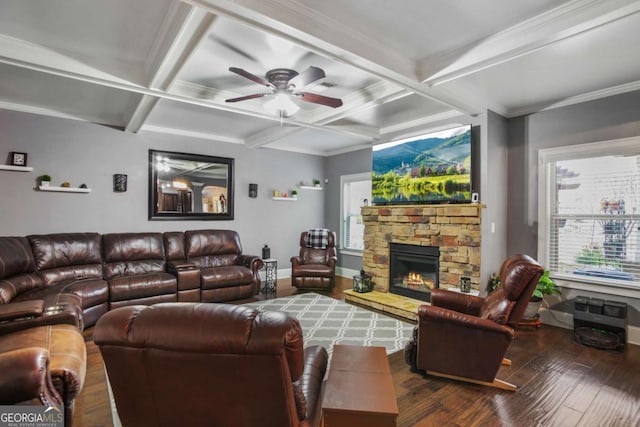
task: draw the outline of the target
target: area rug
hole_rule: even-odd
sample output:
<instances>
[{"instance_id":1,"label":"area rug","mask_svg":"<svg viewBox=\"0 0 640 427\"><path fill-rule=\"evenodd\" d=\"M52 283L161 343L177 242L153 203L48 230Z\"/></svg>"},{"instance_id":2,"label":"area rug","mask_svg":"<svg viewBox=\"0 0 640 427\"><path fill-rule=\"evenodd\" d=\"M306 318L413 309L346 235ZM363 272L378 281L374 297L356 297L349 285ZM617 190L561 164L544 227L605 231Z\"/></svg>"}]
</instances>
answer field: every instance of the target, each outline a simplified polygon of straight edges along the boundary
<instances>
[{"instance_id":1,"label":"area rug","mask_svg":"<svg viewBox=\"0 0 640 427\"><path fill-rule=\"evenodd\" d=\"M305 293L293 296L273 299L253 303L245 304L263 311L283 311L297 318L302 326L305 346L318 345L325 347L331 356L334 344L366 346L380 346L385 347L388 354L401 350L410 338L415 325L385 315L376 313L338 300L315 293Z\"/></svg>"}]
</instances>

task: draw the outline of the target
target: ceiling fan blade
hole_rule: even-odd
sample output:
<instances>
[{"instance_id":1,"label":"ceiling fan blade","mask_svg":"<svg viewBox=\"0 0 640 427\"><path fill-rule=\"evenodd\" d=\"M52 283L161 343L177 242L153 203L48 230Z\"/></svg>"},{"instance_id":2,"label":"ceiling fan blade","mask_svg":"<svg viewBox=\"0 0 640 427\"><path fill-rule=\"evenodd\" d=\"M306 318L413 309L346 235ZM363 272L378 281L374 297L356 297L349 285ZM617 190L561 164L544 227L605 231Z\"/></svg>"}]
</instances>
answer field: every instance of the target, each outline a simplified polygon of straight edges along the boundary
<instances>
[{"instance_id":1,"label":"ceiling fan blade","mask_svg":"<svg viewBox=\"0 0 640 427\"><path fill-rule=\"evenodd\" d=\"M271 83L264 79L246 71L244 69L233 67L229 67L229 71L233 72L248 79L253 81L256 83L269 87L274 87Z\"/></svg>"},{"instance_id":2,"label":"ceiling fan blade","mask_svg":"<svg viewBox=\"0 0 640 427\"><path fill-rule=\"evenodd\" d=\"M343 105L342 99L333 98L317 94L305 92L298 94L303 100L309 102L323 105L335 108L339 107Z\"/></svg>"},{"instance_id":3,"label":"ceiling fan blade","mask_svg":"<svg viewBox=\"0 0 640 427\"><path fill-rule=\"evenodd\" d=\"M293 86L299 91L312 83L316 82L321 79L325 78L326 76L323 70L317 67L309 66L306 70L299 74L295 77L289 80L288 85Z\"/></svg>"},{"instance_id":4,"label":"ceiling fan blade","mask_svg":"<svg viewBox=\"0 0 640 427\"><path fill-rule=\"evenodd\" d=\"M225 102L237 102L252 99L263 97L269 95L271 95L267 93L263 93L259 94L255 94L234 98L233 98L225 100Z\"/></svg>"}]
</instances>

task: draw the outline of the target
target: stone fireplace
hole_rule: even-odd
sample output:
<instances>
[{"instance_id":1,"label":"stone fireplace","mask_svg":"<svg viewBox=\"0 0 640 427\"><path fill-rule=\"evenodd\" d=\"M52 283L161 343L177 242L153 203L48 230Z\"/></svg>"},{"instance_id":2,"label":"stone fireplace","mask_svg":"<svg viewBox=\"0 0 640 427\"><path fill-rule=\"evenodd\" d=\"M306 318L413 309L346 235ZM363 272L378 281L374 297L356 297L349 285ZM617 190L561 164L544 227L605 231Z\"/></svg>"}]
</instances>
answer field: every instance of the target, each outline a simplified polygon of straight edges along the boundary
<instances>
[{"instance_id":1,"label":"stone fireplace","mask_svg":"<svg viewBox=\"0 0 640 427\"><path fill-rule=\"evenodd\" d=\"M471 288L480 290L481 210L483 206L479 204L459 205L368 206L362 208L363 221L365 226L363 265L364 270L371 275L375 290L385 292L390 292L390 247L392 243L425 247L436 247L439 251L437 281L440 288L458 287L461 276L471 277Z\"/></svg>"},{"instance_id":2,"label":"stone fireplace","mask_svg":"<svg viewBox=\"0 0 640 427\"><path fill-rule=\"evenodd\" d=\"M389 254L390 265L389 282L389 292L429 302L431 289L437 288L439 283L439 262L440 252L438 247L432 246L426 246L410 245L391 242Z\"/></svg>"}]
</instances>

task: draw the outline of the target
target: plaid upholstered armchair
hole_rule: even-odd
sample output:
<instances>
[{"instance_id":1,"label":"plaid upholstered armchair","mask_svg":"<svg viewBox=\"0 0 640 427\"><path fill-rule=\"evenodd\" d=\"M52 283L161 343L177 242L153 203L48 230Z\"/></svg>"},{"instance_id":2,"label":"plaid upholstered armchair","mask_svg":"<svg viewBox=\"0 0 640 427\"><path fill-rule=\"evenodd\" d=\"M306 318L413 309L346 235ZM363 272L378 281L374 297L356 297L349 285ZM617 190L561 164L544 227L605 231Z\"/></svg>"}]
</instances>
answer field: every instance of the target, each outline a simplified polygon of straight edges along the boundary
<instances>
[{"instance_id":1,"label":"plaid upholstered armchair","mask_svg":"<svg viewBox=\"0 0 640 427\"><path fill-rule=\"evenodd\" d=\"M302 233L300 237L300 254L291 258L292 268L292 285L300 289L332 289L335 281L335 266L337 262L337 255L335 246L336 236L335 232L325 229L311 229Z\"/></svg>"}]
</instances>

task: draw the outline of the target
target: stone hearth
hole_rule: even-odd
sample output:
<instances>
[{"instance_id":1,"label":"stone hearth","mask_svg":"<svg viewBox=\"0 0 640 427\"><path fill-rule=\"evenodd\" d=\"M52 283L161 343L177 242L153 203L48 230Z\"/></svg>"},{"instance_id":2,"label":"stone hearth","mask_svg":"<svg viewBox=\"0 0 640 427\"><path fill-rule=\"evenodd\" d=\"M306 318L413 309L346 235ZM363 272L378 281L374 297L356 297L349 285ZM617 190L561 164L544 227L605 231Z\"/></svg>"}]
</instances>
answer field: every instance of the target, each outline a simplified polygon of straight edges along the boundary
<instances>
[{"instance_id":1,"label":"stone hearth","mask_svg":"<svg viewBox=\"0 0 640 427\"><path fill-rule=\"evenodd\" d=\"M370 206L362 208L363 221L365 225L363 267L366 272L372 275L372 281L376 290L388 293L389 283L389 242L425 246L438 246L440 250L440 260L439 282L441 288L458 287L460 277L464 276L471 277L472 289L480 290L481 211L484 205L476 204L463 204L465 205Z\"/></svg>"}]
</instances>

